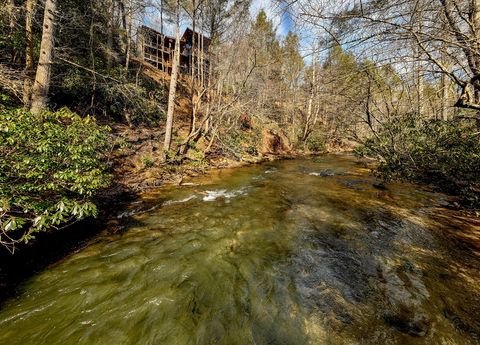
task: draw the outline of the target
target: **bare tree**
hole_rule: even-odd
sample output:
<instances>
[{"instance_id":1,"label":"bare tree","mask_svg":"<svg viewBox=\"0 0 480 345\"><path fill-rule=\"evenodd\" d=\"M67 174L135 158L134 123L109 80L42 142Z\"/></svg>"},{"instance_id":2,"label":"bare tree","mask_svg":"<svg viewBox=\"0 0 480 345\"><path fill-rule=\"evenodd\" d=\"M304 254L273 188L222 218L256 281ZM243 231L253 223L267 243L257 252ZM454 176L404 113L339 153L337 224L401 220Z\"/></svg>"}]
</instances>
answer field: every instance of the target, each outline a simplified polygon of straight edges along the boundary
<instances>
[{"instance_id":1,"label":"bare tree","mask_svg":"<svg viewBox=\"0 0 480 345\"><path fill-rule=\"evenodd\" d=\"M133 15L134 9L133 7L132 0L128 0L128 3L126 7L126 16L125 14L126 20L126 49L125 66L127 70L128 70L130 62L130 58L132 42L132 37Z\"/></svg>"},{"instance_id":2,"label":"bare tree","mask_svg":"<svg viewBox=\"0 0 480 345\"><path fill-rule=\"evenodd\" d=\"M170 80L170 85L168 102L167 117L165 133L164 146L164 155L165 157L171 146L173 123L175 107L176 91L177 86L178 72L180 60L180 19L179 0L177 0L176 5L176 39L173 59L171 79Z\"/></svg>"},{"instance_id":3,"label":"bare tree","mask_svg":"<svg viewBox=\"0 0 480 345\"><path fill-rule=\"evenodd\" d=\"M303 21L316 28L323 29L331 38L331 42L342 42L345 46L352 47L358 56L365 58L374 58L378 61L401 64L401 69L411 69L419 73L438 77L443 74L455 84L458 90L457 99L452 105L461 108L480 111L480 54L478 49L480 40L480 1L426 0L344 1L333 7L320 0L307 1L300 0L292 2L291 6ZM480 126L480 114L477 115ZM447 65L445 57L449 61Z\"/></svg>"}]
</instances>

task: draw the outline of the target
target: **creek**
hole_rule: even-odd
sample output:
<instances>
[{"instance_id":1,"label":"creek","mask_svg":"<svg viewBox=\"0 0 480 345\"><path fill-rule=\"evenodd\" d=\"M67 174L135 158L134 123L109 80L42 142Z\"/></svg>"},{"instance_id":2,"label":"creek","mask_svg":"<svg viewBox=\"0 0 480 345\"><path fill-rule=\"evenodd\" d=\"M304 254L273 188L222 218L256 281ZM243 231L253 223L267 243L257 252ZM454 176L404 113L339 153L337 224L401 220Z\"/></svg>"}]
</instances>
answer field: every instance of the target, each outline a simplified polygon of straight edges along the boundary
<instances>
[{"instance_id":1,"label":"creek","mask_svg":"<svg viewBox=\"0 0 480 345\"><path fill-rule=\"evenodd\" d=\"M448 198L425 187L403 183L381 184L364 166L348 155L326 155L317 158L279 161L236 169L221 170L204 177L193 178L185 187L166 187L144 195L123 214L112 216L118 224L117 231L106 231L91 239L88 244L25 281L0 309L0 344L16 345L123 344L333 344L480 344L480 221L448 207Z\"/></svg>"}]
</instances>

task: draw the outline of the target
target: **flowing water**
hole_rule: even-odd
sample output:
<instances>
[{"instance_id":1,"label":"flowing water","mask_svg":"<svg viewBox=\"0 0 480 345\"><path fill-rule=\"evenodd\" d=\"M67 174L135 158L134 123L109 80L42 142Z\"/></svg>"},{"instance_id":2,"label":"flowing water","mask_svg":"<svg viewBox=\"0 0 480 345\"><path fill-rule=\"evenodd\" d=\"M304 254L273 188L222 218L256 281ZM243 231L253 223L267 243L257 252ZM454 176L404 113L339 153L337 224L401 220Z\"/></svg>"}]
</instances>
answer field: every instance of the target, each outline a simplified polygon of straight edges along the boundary
<instances>
[{"instance_id":1,"label":"flowing water","mask_svg":"<svg viewBox=\"0 0 480 345\"><path fill-rule=\"evenodd\" d=\"M284 161L219 172L206 178L193 179L189 186L165 188L147 195L119 217L120 230L102 233L80 250L33 277L20 286L15 297L4 303L0 312L0 344L16 345L125 344L480 344L480 221L444 207L445 196L408 184L380 184L350 156L325 156L316 159Z\"/></svg>"}]
</instances>

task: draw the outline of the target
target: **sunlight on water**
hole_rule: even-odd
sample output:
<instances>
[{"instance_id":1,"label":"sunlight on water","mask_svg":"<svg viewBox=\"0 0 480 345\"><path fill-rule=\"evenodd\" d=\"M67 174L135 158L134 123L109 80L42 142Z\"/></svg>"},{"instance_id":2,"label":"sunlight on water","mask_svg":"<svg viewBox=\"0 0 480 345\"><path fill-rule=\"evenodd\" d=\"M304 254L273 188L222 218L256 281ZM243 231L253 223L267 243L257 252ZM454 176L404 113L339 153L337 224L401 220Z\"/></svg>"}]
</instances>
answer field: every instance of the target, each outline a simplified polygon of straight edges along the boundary
<instances>
[{"instance_id":1,"label":"sunlight on water","mask_svg":"<svg viewBox=\"0 0 480 345\"><path fill-rule=\"evenodd\" d=\"M39 344L326 344L478 344L480 340L480 263L478 222L454 211L442 209L443 196L407 184L391 184L384 188L373 187L379 183L368 175L365 169L349 156L326 156L317 159L285 161L233 170L220 171L209 177L197 178L182 188L169 187L147 195L126 212L113 216L124 230L97 236L89 245L29 280L21 288L16 297L6 302L0 312L0 344L18 345Z\"/></svg>"}]
</instances>

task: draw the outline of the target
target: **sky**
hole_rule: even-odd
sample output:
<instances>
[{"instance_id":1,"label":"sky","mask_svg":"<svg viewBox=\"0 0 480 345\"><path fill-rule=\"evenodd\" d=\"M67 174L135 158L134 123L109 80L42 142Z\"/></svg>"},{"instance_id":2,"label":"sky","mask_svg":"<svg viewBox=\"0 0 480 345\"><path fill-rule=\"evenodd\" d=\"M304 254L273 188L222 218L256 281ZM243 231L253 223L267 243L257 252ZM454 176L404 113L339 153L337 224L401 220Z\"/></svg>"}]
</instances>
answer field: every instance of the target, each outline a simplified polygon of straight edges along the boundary
<instances>
[{"instance_id":1,"label":"sky","mask_svg":"<svg viewBox=\"0 0 480 345\"><path fill-rule=\"evenodd\" d=\"M293 30L294 23L288 13L287 13L281 9L285 6L278 0L252 0L250 11L251 18L255 19L261 9L264 9L268 17L273 23L277 30L277 35L281 38L287 35L288 31ZM153 8L147 9L147 15L144 20L144 24L160 31L160 22L158 12ZM166 21L164 21L164 30L167 35L173 36L175 28L173 24ZM181 33L190 25L187 21L183 20L181 24Z\"/></svg>"},{"instance_id":2,"label":"sky","mask_svg":"<svg viewBox=\"0 0 480 345\"><path fill-rule=\"evenodd\" d=\"M253 0L250 10L251 15L253 20L262 8L266 12L267 16L274 24L277 29L277 33L281 38L287 35L288 31L293 31L294 24L291 18L287 12L283 11L284 5L280 1L276 0Z\"/></svg>"}]
</instances>

